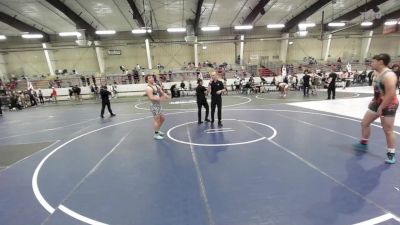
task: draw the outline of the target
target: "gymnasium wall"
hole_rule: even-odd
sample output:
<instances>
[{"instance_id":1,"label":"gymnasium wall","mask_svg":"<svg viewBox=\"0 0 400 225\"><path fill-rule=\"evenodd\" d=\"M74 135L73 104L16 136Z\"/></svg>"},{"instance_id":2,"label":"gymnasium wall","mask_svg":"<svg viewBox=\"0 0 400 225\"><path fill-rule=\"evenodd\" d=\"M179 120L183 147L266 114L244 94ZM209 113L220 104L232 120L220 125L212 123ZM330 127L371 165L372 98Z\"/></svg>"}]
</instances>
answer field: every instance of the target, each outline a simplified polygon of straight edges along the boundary
<instances>
[{"instance_id":1,"label":"gymnasium wall","mask_svg":"<svg viewBox=\"0 0 400 225\"><path fill-rule=\"evenodd\" d=\"M111 49L116 49L121 50L121 55L108 55L107 50L109 49L104 49L103 52L105 64L105 69L106 73L115 74L121 73L121 72L119 68L122 64L128 68L132 68L136 66L138 64L142 66L146 65L147 68L147 62L145 45L143 42L143 45L131 45L114 47Z\"/></svg>"},{"instance_id":2,"label":"gymnasium wall","mask_svg":"<svg viewBox=\"0 0 400 225\"><path fill-rule=\"evenodd\" d=\"M153 68L156 68L158 62L166 68L181 68L184 62L194 62L194 53L193 46L190 46L185 43L179 44L170 43L168 44L151 44L151 48L152 62ZM145 60L141 65L147 67L146 51L144 51L143 56Z\"/></svg>"},{"instance_id":3,"label":"gymnasium wall","mask_svg":"<svg viewBox=\"0 0 400 225\"><path fill-rule=\"evenodd\" d=\"M244 46L244 61L242 62L246 63L250 62L253 57L257 56L261 59L262 56L267 57L269 61L278 61L279 59L280 50L281 42L279 41L255 41L251 42L246 42ZM241 49L238 49L238 54L240 50Z\"/></svg>"},{"instance_id":4,"label":"gymnasium wall","mask_svg":"<svg viewBox=\"0 0 400 225\"><path fill-rule=\"evenodd\" d=\"M106 73L113 74L120 73L119 66L124 65L128 68L133 68L137 63L143 67L147 67L147 62L145 44L136 44L122 45L104 48L105 69ZM79 72L88 73L95 73L99 71L97 60L94 48L75 48L53 50L56 69L66 69L69 71L76 68ZM3 56L8 74L24 75L45 75L49 73L43 51L28 51L21 52L9 52ZM163 65L167 68L181 68L184 62L194 62L194 52L193 47L184 43L158 43L156 44L151 44L151 49L153 68L159 63ZM235 51L235 43L211 43L198 46L199 57L199 61L202 62L207 60L211 62L234 64L236 56L239 54L240 44L236 43L236 54ZM322 42L317 39L295 39L293 45L288 46L287 62L302 61L304 57L310 56L320 61L322 48ZM248 63L255 56L268 58L270 62L278 61L277 57L280 53L280 41L260 41L259 40L245 42L244 49L244 63ZM331 44L329 61L335 61L339 57L347 59L353 58L358 60L361 50L361 38L333 38ZM400 43L398 37L376 37L372 39L370 49L370 56L378 53L385 52L395 56L399 55ZM121 55L107 55L107 49L121 49ZM203 50L203 46L208 47Z\"/></svg>"},{"instance_id":5,"label":"gymnasium wall","mask_svg":"<svg viewBox=\"0 0 400 225\"><path fill-rule=\"evenodd\" d=\"M199 58L199 62L203 62L208 60L210 62L214 62L221 63L225 62L229 64L234 64L235 62L235 43L213 43L211 44L204 44L208 48L204 49L203 48L202 44L198 46ZM237 50L239 53L239 46L238 44Z\"/></svg>"},{"instance_id":6,"label":"gymnasium wall","mask_svg":"<svg viewBox=\"0 0 400 225\"><path fill-rule=\"evenodd\" d=\"M75 49L65 49L53 51L56 69L67 69L70 73L73 69L77 69L79 73L79 71L88 71L95 72L99 71L99 67L97 61L95 50L92 48L79 48ZM46 62L44 57L43 65L44 63L47 71L48 71Z\"/></svg>"},{"instance_id":7,"label":"gymnasium wall","mask_svg":"<svg viewBox=\"0 0 400 225\"><path fill-rule=\"evenodd\" d=\"M21 75L31 75L48 74L49 72L46 61L45 56L43 51L27 51L25 52L15 52L9 53L4 55L4 60L6 63L7 72L10 74Z\"/></svg>"}]
</instances>

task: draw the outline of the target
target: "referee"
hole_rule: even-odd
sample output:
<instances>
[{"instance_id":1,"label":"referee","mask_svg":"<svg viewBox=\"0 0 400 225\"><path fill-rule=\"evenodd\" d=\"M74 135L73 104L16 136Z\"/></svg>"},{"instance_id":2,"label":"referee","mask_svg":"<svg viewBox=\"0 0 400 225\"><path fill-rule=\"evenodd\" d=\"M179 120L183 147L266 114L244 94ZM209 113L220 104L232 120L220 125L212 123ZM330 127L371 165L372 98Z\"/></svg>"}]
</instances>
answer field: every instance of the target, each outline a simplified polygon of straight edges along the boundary
<instances>
[{"instance_id":1,"label":"referee","mask_svg":"<svg viewBox=\"0 0 400 225\"><path fill-rule=\"evenodd\" d=\"M211 94L211 124L215 123L214 122L214 117L216 105L218 108L218 127L222 127L221 117L222 111L222 98L221 96L224 91L225 93L225 89L223 83L223 82L218 80L218 75L216 72L212 72L211 75L212 80L210 82L208 88L208 92L212 93Z\"/></svg>"}]
</instances>

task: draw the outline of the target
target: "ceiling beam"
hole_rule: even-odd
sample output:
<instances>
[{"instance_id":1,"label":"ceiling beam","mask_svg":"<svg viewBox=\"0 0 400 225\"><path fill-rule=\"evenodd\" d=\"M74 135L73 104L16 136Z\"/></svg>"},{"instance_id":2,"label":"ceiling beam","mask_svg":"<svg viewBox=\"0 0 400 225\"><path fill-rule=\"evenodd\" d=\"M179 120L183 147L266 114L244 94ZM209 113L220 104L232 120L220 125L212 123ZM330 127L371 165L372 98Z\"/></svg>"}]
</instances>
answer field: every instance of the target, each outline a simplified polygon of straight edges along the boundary
<instances>
[{"instance_id":1,"label":"ceiling beam","mask_svg":"<svg viewBox=\"0 0 400 225\"><path fill-rule=\"evenodd\" d=\"M339 22L344 21L350 21L355 18L361 15L361 13L367 12L368 11L372 9L379 9L377 6L389 0L373 0L356 8L346 13L339 17L332 20L333 21ZM324 30L329 30L328 23L325 23L324 26Z\"/></svg>"},{"instance_id":2,"label":"ceiling beam","mask_svg":"<svg viewBox=\"0 0 400 225\"><path fill-rule=\"evenodd\" d=\"M196 37L198 33L198 28L201 14L202 8L202 7L204 0L198 0L196 12L195 17L194 26L194 30Z\"/></svg>"},{"instance_id":3,"label":"ceiling beam","mask_svg":"<svg viewBox=\"0 0 400 225\"><path fill-rule=\"evenodd\" d=\"M260 0L256 6L254 8L244 20L242 24L247 25L251 25L257 17L259 14L264 15L265 13L264 7L267 5L270 0Z\"/></svg>"},{"instance_id":4,"label":"ceiling beam","mask_svg":"<svg viewBox=\"0 0 400 225\"><path fill-rule=\"evenodd\" d=\"M377 6L383 3L389 1L387 0L373 0L356 8L346 13L339 17L334 19L333 21L338 21L336 22L345 21L349 21L361 15L361 13L367 12L368 11L372 9L378 9Z\"/></svg>"},{"instance_id":5,"label":"ceiling beam","mask_svg":"<svg viewBox=\"0 0 400 225\"><path fill-rule=\"evenodd\" d=\"M134 1L135 0L127 0L132 10L133 18L134 19L137 21L140 27L146 27L146 25L136 5ZM151 40L154 42L154 39L152 37L149 33L146 33L146 36Z\"/></svg>"},{"instance_id":6,"label":"ceiling beam","mask_svg":"<svg viewBox=\"0 0 400 225\"><path fill-rule=\"evenodd\" d=\"M384 24L385 21L389 19L396 19L400 18L400 9L397 10L383 16L379 19L376 19L373 21L373 25L370 27L365 27L365 29L371 30L376 28Z\"/></svg>"},{"instance_id":7,"label":"ceiling beam","mask_svg":"<svg viewBox=\"0 0 400 225\"><path fill-rule=\"evenodd\" d=\"M10 26L15 28L23 32L28 32L34 34L42 34L43 36L43 40L44 42L48 42L50 41L49 34L46 33L39 29L35 27L25 23L15 18L0 11L0 21L9 25Z\"/></svg>"},{"instance_id":8,"label":"ceiling beam","mask_svg":"<svg viewBox=\"0 0 400 225\"><path fill-rule=\"evenodd\" d=\"M77 27L77 29L83 29L85 30L85 34L91 39L96 40L100 38L95 34L96 30L92 25L88 23L84 20L77 14L62 2L59 0L46 0L46 1L61 12L65 14L70 20L74 22Z\"/></svg>"},{"instance_id":9,"label":"ceiling beam","mask_svg":"<svg viewBox=\"0 0 400 225\"><path fill-rule=\"evenodd\" d=\"M281 31L286 32L287 32L296 26L301 22L308 18L308 17L312 15L321 8L328 3L332 1L330 0L319 0L313 4L309 7L307 8L299 14L287 22L286 21L285 28Z\"/></svg>"}]
</instances>

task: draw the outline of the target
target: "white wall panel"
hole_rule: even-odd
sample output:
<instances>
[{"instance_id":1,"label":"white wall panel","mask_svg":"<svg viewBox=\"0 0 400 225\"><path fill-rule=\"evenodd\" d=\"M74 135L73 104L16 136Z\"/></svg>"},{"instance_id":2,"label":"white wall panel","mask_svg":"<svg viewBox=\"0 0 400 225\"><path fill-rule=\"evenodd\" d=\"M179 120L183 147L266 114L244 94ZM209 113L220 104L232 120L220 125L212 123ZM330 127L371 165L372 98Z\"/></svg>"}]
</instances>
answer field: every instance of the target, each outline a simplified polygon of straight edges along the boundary
<instances>
[{"instance_id":1,"label":"white wall panel","mask_svg":"<svg viewBox=\"0 0 400 225\"><path fill-rule=\"evenodd\" d=\"M235 44L233 43L211 43L213 44L209 44L199 45L199 62L203 62L207 60L212 63L215 62L218 64L225 62L229 64L234 64L235 60ZM203 46L205 46L208 48L204 49L203 50ZM239 50L239 45L238 48Z\"/></svg>"},{"instance_id":2,"label":"white wall panel","mask_svg":"<svg viewBox=\"0 0 400 225\"><path fill-rule=\"evenodd\" d=\"M6 64L8 74L11 74L19 76L22 75L46 75L49 73L44 53L43 51L26 51L24 52L12 52L4 55L4 57Z\"/></svg>"},{"instance_id":3,"label":"white wall panel","mask_svg":"<svg viewBox=\"0 0 400 225\"><path fill-rule=\"evenodd\" d=\"M153 68L156 68L156 65L159 63L166 68L178 68L182 67L183 63L194 62L194 47L189 45L183 44L152 44L151 53L153 60Z\"/></svg>"},{"instance_id":4,"label":"white wall panel","mask_svg":"<svg viewBox=\"0 0 400 225\"><path fill-rule=\"evenodd\" d=\"M77 48L73 49L62 49L54 51L54 57L56 69L67 69L69 73L75 68L78 72L85 73L95 73L99 72L99 69L94 48Z\"/></svg>"}]
</instances>

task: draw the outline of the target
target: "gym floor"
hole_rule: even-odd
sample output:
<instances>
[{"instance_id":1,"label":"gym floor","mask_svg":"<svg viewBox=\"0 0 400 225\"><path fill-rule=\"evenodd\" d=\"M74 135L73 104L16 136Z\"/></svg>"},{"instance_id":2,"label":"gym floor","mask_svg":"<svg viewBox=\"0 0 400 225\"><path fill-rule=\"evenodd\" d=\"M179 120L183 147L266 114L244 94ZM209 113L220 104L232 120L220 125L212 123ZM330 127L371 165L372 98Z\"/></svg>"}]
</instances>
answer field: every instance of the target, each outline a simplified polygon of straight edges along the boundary
<instances>
[{"instance_id":1,"label":"gym floor","mask_svg":"<svg viewBox=\"0 0 400 225\"><path fill-rule=\"evenodd\" d=\"M326 101L326 93L322 91L315 96L303 97L301 92L290 92L286 98L281 98L274 92L255 95L235 95L231 93L223 97L223 129L208 123L197 125L197 110L194 96L178 98L164 104L166 121L162 129L167 137L160 141L153 139L152 117L145 98L141 97L112 100L112 109L118 116L100 119L100 104L62 104L55 106L31 108L16 112L5 112L0 121L0 225L31 224L60 225L80 224L196 225L317 224L400 224L400 175L399 164L385 165L386 141L379 122L373 123L369 151L361 155L352 148L352 144L358 141L360 133L360 121L372 94L355 89L346 89L345 93L338 91L336 100ZM400 135L399 120L396 119L396 135Z\"/></svg>"}]
</instances>

